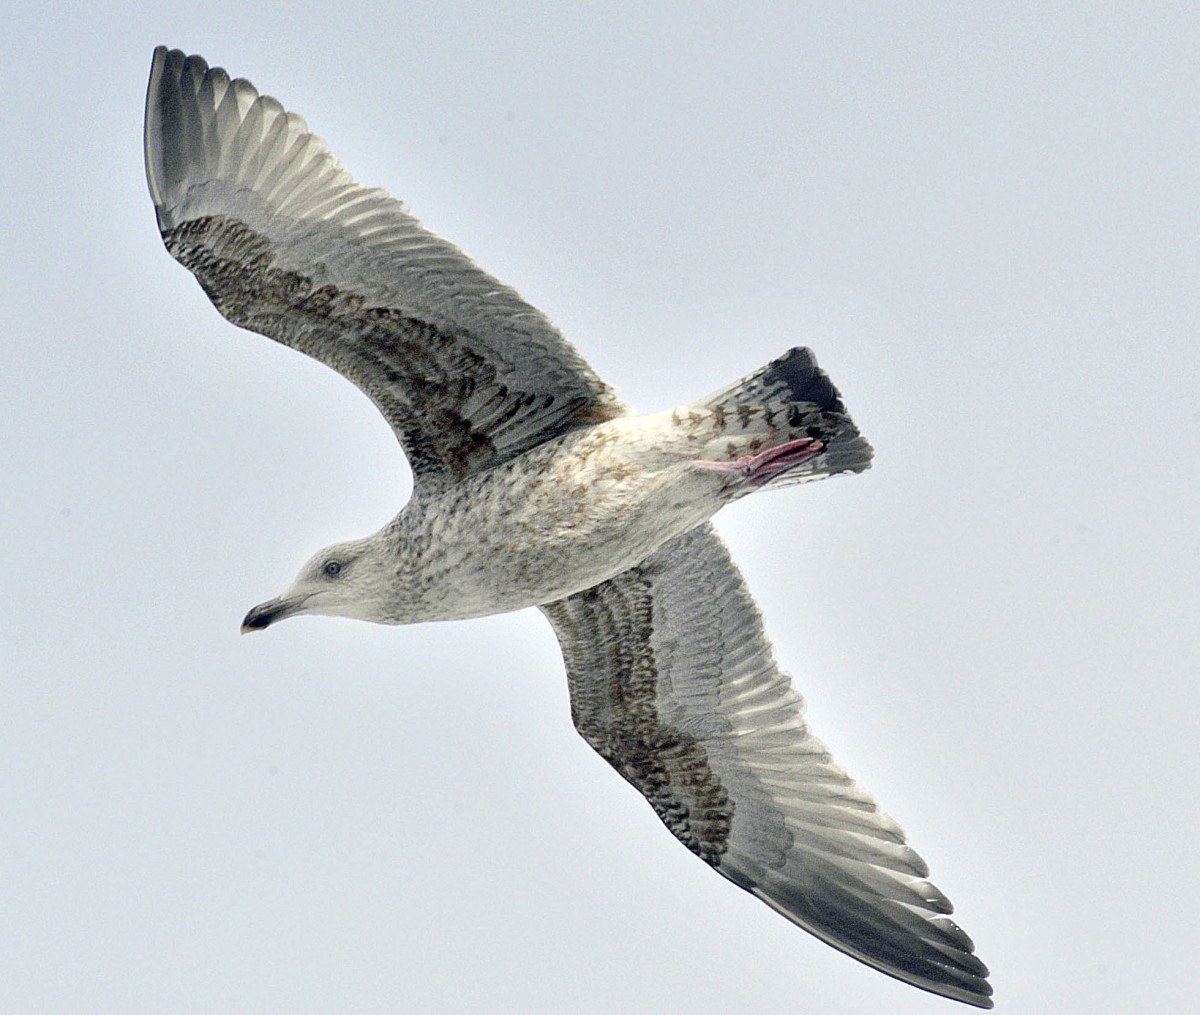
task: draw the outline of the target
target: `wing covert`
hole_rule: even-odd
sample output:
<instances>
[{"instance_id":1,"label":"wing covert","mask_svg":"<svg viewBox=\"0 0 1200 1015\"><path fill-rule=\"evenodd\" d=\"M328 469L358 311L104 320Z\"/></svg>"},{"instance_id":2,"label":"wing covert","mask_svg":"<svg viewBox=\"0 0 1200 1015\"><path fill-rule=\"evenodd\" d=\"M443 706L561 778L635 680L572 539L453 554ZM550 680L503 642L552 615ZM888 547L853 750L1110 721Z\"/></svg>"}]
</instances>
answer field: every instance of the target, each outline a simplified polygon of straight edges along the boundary
<instances>
[{"instance_id":1,"label":"wing covert","mask_svg":"<svg viewBox=\"0 0 1200 1015\"><path fill-rule=\"evenodd\" d=\"M559 637L567 670L574 722L582 736L645 796L671 831L719 872L825 942L882 971L927 990L983 1008L992 1007L986 967L974 955L972 941L947 917L953 907L926 878L927 866L906 843L904 833L833 760L802 719L803 702L777 664L758 611L724 545L707 524L674 540L645 562L596 587L542 607Z\"/></svg>"},{"instance_id":2,"label":"wing covert","mask_svg":"<svg viewBox=\"0 0 1200 1015\"><path fill-rule=\"evenodd\" d=\"M505 460L562 433L621 415L627 410L546 317L448 243L427 230L384 190L360 187L298 114L199 58L161 47L155 51L147 95L145 141L147 178L165 245L192 272L227 319L310 355L346 376L375 402L404 445L419 483L462 476Z\"/></svg>"}]
</instances>

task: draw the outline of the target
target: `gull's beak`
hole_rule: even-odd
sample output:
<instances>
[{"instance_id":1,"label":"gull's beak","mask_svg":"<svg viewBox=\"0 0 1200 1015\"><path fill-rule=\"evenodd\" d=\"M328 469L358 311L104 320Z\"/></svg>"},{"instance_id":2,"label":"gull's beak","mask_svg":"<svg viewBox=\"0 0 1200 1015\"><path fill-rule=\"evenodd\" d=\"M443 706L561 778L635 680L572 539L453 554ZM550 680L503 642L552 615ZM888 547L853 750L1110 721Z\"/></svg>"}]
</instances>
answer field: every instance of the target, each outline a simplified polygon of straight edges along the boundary
<instances>
[{"instance_id":1,"label":"gull's beak","mask_svg":"<svg viewBox=\"0 0 1200 1015\"><path fill-rule=\"evenodd\" d=\"M276 621L281 620L301 612L308 596L280 597L261 604L251 609L242 622L241 633L264 629Z\"/></svg>"}]
</instances>

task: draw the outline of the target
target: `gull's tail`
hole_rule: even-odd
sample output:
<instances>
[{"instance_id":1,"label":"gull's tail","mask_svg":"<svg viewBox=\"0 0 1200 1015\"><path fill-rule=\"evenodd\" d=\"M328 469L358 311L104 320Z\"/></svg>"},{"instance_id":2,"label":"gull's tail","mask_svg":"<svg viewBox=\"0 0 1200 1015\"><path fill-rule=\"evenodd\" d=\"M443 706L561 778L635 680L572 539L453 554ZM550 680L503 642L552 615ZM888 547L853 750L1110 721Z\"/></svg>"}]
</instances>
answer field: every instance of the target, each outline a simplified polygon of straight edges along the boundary
<instances>
[{"instance_id":1,"label":"gull's tail","mask_svg":"<svg viewBox=\"0 0 1200 1015\"><path fill-rule=\"evenodd\" d=\"M819 479L846 472L860 472L869 467L873 451L847 413L838 392L809 349L797 347L734 384L692 405L690 410L707 415L711 436L706 442L697 468L743 476L755 488L773 488Z\"/></svg>"}]
</instances>

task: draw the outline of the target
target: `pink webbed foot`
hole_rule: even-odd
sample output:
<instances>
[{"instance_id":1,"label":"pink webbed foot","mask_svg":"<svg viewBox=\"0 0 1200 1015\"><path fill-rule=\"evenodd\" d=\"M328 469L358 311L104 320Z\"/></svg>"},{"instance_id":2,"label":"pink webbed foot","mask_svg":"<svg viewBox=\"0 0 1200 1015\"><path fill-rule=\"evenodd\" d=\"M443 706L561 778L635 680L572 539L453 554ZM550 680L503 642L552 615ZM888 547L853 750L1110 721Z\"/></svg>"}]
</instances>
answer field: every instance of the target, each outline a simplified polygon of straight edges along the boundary
<instances>
[{"instance_id":1,"label":"pink webbed foot","mask_svg":"<svg viewBox=\"0 0 1200 1015\"><path fill-rule=\"evenodd\" d=\"M699 471L738 477L756 486L764 485L785 472L817 456L826 447L822 441L811 438L801 438L768 449L754 456L746 456L733 461L723 462L700 460L692 461L691 466Z\"/></svg>"}]
</instances>

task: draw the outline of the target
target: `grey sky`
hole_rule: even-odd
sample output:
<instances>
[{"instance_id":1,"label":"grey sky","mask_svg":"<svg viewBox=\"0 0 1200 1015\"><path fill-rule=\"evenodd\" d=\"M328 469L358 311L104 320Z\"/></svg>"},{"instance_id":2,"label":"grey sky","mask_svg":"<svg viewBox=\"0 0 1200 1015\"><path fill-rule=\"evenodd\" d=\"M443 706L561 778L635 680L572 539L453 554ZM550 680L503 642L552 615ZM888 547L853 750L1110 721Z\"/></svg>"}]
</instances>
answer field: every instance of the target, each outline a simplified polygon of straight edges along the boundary
<instances>
[{"instance_id":1,"label":"grey sky","mask_svg":"<svg viewBox=\"0 0 1200 1015\"><path fill-rule=\"evenodd\" d=\"M1200 661L1200 418L1197 14L1188 5L1142 5L1122 16L1088 5L921 5L901 15L865 5L591 5L585 14L558 5L216 4L131 7L93 22L56 3L8 15L0 118L8 144L0 239L8 337L0 346L3 688L0 722L0 1007L7 1011L951 1012L965 1009L882 977L803 934L696 862L572 729L557 644L537 613L398 630L315 618L240 638L244 610L282 590L310 551L380 526L408 496L409 475L388 428L361 394L329 370L224 322L159 242L141 165L141 110L152 48L160 42L201 54L301 112L361 182L388 187L426 223L544 309L625 398L651 411L722 387L796 343L812 346L878 454L868 474L747 499L718 518L823 740L905 828L992 970L1000 1012L1183 1011L1193 1003L1197 951Z\"/></svg>"}]
</instances>

